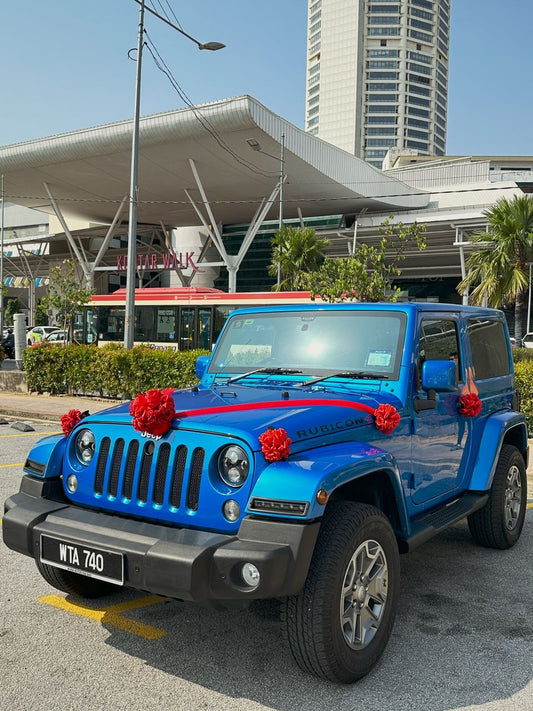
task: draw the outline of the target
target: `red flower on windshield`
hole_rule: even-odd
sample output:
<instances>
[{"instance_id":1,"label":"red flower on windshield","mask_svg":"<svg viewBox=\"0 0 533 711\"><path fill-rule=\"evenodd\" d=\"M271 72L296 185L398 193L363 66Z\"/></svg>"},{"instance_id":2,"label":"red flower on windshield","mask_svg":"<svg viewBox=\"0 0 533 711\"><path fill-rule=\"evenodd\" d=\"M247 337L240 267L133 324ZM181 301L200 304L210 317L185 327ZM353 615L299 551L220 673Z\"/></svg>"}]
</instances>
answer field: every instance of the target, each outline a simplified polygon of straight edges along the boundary
<instances>
[{"instance_id":1,"label":"red flower on windshield","mask_svg":"<svg viewBox=\"0 0 533 711\"><path fill-rule=\"evenodd\" d=\"M145 394L138 394L136 398L130 403L130 413L133 417L133 426L135 430L156 436L160 436L164 434L170 429L172 421L176 414L172 396L173 388L168 388L163 390L155 389L148 390Z\"/></svg>"},{"instance_id":2,"label":"red flower on windshield","mask_svg":"<svg viewBox=\"0 0 533 711\"><path fill-rule=\"evenodd\" d=\"M264 457L269 462L279 461L288 458L290 453L290 445L293 441L287 436L287 432L282 428L275 429L271 427L259 436L259 440Z\"/></svg>"}]
</instances>

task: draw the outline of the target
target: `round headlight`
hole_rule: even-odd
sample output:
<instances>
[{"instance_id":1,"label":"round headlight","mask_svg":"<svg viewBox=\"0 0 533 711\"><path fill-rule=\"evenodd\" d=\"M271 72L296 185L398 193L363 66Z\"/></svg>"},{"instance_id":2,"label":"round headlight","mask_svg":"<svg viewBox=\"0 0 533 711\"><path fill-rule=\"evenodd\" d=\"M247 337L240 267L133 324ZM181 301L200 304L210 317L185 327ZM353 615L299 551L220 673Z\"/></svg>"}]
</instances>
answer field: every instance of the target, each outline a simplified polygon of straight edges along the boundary
<instances>
[{"instance_id":1,"label":"round headlight","mask_svg":"<svg viewBox=\"0 0 533 711\"><path fill-rule=\"evenodd\" d=\"M93 433L87 429L82 429L77 433L75 441L75 448L76 456L79 462L85 465L89 464L93 457L95 452L95 438Z\"/></svg>"},{"instance_id":2,"label":"round headlight","mask_svg":"<svg viewBox=\"0 0 533 711\"><path fill-rule=\"evenodd\" d=\"M242 486L246 480L249 472L250 465L248 457L245 451L240 446L232 445L225 448L221 453L219 457L219 472L220 476L225 483L231 487L238 488Z\"/></svg>"}]
</instances>

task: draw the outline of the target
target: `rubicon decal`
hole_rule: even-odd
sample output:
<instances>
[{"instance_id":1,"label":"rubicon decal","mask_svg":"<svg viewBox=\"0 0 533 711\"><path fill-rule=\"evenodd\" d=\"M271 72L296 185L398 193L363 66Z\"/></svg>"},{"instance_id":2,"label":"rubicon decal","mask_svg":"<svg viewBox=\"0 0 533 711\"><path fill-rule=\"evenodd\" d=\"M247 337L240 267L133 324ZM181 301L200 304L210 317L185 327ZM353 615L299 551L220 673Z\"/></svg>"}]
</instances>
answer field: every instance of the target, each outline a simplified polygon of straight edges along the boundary
<instances>
[{"instance_id":1,"label":"rubicon decal","mask_svg":"<svg viewBox=\"0 0 533 711\"><path fill-rule=\"evenodd\" d=\"M351 418L344 420L340 420L333 422L325 423L305 429L297 430L296 437L300 439L304 439L321 434L325 434L353 428L364 424L364 418Z\"/></svg>"}]
</instances>

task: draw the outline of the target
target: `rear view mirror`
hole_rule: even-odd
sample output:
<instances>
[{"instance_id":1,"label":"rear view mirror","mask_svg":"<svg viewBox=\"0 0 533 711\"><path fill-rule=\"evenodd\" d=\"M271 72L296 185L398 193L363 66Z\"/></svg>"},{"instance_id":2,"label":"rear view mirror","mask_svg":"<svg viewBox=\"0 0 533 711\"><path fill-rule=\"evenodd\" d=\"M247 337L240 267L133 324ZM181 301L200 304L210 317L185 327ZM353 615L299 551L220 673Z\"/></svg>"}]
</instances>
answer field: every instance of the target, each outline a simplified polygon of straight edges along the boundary
<instances>
[{"instance_id":1,"label":"rear view mirror","mask_svg":"<svg viewBox=\"0 0 533 711\"><path fill-rule=\"evenodd\" d=\"M449 360L428 360L423 363L422 368L422 388L427 391L432 390L439 392L448 392L456 390L457 386L457 365L455 361Z\"/></svg>"}]
</instances>

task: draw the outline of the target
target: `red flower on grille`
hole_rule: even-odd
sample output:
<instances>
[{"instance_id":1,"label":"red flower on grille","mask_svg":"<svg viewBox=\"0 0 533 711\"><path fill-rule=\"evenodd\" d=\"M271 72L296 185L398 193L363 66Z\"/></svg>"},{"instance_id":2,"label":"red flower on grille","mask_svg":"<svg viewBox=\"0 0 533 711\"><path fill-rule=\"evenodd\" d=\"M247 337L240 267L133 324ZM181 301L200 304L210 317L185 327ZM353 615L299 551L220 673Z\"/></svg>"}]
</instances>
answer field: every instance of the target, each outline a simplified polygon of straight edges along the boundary
<instances>
[{"instance_id":1,"label":"red flower on grille","mask_svg":"<svg viewBox=\"0 0 533 711\"><path fill-rule=\"evenodd\" d=\"M135 399L130 403L130 413L133 417L133 426L135 430L156 436L160 436L164 434L170 429L172 421L176 414L172 396L173 388L168 388L163 390L155 389L148 390L144 395L139 393Z\"/></svg>"},{"instance_id":2,"label":"red flower on grille","mask_svg":"<svg viewBox=\"0 0 533 711\"><path fill-rule=\"evenodd\" d=\"M482 402L476 393L467 393L460 396L458 400L458 409L460 414L465 417L475 417L482 411Z\"/></svg>"},{"instance_id":3,"label":"red flower on grille","mask_svg":"<svg viewBox=\"0 0 533 711\"><path fill-rule=\"evenodd\" d=\"M61 416L60 420L62 428L64 435L68 437L77 424L86 416L90 413L86 412L82 413L79 409L71 409L66 413Z\"/></svg>"},{"instance_id":4,"label":"red flower on grille","mask_svg":"<svg viewBox=\"0 0 533 711\"><path fill-rule=\"evenodd\" d=\"M391 434L393 430L397 427L400 421L400 416L396 408L389 404L382 404L374 411L376 429L377 428L385 434Z\"/></svg>"},{"instance_id":5,"label":"red flower on grille","mask_svg":"<svg viewBox=\"0 0 533 711\"><path fill-rule=\"evenodd\" d=\"M287 432L282 428L275 429L269 428L259 436L259 440L264 457L269 462L279 461L288 458L290 453L290 445L293 441L287 436Z\"/></svg>"}]
</instances>

